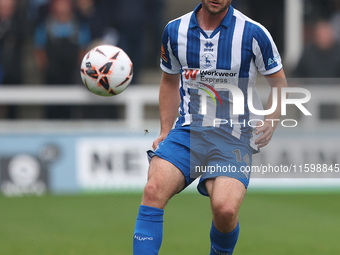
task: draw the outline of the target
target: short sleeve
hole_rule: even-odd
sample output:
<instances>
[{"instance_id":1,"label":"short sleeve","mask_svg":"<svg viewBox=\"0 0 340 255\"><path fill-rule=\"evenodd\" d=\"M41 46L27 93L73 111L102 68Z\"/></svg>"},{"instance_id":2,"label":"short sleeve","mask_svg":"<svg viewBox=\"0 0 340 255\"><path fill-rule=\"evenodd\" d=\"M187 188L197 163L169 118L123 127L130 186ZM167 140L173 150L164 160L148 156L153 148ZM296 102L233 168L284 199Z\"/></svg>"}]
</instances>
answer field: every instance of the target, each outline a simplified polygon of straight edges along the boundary
<instances>
[{"instance_id":1,"label":"short sleeve","mask_svg":"<svg viewBox=\"0 0 340 255\"><path fill-rule=\"evenodd\" d=\"M263 75L270 75L275 73L279 71L283 68L281 58L277 48L270 34L264 27L260 26L256 26L254 31L253 42L253 53L255 56L255 64L259 72Z\"/></svg>"},{"instance_id":2,"label":"short sleeve","mask_svg":"<svg viewBox=\"0 0 340 255\"><path fill-rule=\"evenodd\" d=\"M177 41L170 37L175 37L175 34L178 33L178 29L176 32L172 23L169 23L165 28L163 33L161 49L161 61L160 66L163 71L170 74L176 74L180 73L181 67L177 57L176 58L172 49L177 47Z\"/></svg>"}]
</instances>

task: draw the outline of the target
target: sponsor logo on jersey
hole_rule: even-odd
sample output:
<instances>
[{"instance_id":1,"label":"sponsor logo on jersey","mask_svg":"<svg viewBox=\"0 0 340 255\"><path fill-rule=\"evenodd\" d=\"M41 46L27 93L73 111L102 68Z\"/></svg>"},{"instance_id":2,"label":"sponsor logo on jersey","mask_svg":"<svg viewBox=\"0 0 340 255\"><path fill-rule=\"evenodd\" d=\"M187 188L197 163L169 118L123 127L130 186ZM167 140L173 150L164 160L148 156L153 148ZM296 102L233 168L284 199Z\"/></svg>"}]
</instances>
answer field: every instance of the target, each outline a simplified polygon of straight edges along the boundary
<instances>
[{"instance_id":1,"label":"sponsor logo on jersey","mask_svg":"<svg viewBox=\"0 0 340 255\"><path fill-rule=\"evenodd\" d=\"M186 80L194 80L192 81L198 80L205 83L215 84L218 83L228 83L228 79L226 78L233 78L237 77L237 73L228 71L220 70L211 71L207 70L191 69L184 69L184 73L183 73Z\"/></svg>"},{"instance_id":2,"label":"sponsor logo on jersey","mask_svg":"<svg viewBox=\"0 0 340 255\"><path fill-rule=\"evenodd\" d=\"M184 75L187 80L189 80L190 77L191 79L192 80L196 80L198 72L199 72L199 70L187 69L184 70Z\"/></svg>"},{"instance_id":3,"label":"sponsor logo on jersey","mask_svg":"<svg viewBox=\"0 0 340 255\"><path fill-rule=\"evenodd\" d=\"M215 71L201 70L200 73L201 76L208 76L225 77L236 77L237 73L228 72L224 71Z\"/></svg>"},{"instance_id":4,"label":"sponsor logo on jersey","mask_svg":"<svg viewBox=\"0 0 340 255\"><path fill-rule=\"evenodd\" d=\"M187 84L189 87L201 90L207 93L212 99L215 105L216 106L217 106L217 102L215 98L215 96L218 100L221 106L222 106L222 101L218 93L214 88L213 86L200 82L196 82L198 83L187 83Z\"/></svg>"}]
</instances>

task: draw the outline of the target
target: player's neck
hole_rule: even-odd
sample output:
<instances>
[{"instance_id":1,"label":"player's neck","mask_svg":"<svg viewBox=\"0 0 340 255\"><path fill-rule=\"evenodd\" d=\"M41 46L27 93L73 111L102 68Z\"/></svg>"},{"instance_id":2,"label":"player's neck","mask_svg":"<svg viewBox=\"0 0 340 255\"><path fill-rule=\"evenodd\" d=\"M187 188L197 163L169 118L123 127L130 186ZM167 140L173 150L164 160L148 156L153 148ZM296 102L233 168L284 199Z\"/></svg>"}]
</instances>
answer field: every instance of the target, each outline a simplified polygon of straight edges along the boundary
<instances>
[{"instance_id":1,"label":"player's neck","mask_svg":"<svg viewBox=\"0 0 340 255\"><path fill-rule=\"evenodd\" d=\"M223 12L218 14L212 14L203 8L202 8L197 12L196 16L198 23L201 28L206 31L213 31L220 25L222 21L225 17L228 12L229 8Z\"/></svg>"}]
</instances>

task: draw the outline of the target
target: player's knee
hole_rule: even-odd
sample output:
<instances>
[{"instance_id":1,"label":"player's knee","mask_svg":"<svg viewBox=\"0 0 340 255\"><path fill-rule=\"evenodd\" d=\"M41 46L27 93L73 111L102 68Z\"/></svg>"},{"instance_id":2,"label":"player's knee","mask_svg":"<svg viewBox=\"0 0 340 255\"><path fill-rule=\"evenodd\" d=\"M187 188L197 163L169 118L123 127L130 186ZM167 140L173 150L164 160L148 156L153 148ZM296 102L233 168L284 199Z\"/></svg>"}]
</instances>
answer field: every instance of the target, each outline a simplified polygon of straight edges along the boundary
<instances>
[{"instance_id":1,"label":"player's knee","mask_svg":"<svg viewBox=\"0 0 340 255\"><path fill-rule=\"evenodd\" d=\"M231 204L227 203L217 203L213 204L212 208L214 216L220 220L218 221L231 222L236 218L237 218L238 212L237 207Z\"/></svg>"},{"instance_id":2,"label":"player's knee","mask_svg":"<svg viewBox=\"0 0 340 255\"><path fill-rule=\"evenodd\" d=\"M160 195L161 191L159 185L156 184L152 182L148 182L145 187L144 190L143 199L146 204L148 204L152 205L155 203L160 203L162 202L161 193Z\"/></svg>"}]
</instances>

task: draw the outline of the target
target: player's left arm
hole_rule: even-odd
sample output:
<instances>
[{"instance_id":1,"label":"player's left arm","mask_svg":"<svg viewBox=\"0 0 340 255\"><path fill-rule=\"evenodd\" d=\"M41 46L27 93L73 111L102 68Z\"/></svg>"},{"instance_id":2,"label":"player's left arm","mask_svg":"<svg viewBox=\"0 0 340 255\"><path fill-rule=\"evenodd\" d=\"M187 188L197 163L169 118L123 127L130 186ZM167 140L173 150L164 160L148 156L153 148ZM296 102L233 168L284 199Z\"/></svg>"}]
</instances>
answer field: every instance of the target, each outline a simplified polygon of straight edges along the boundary
<instances>
[{"instance_id":1,"label":"player's left arm","mask_svg":"<svg viewBox=\"0 0 340 255\"><path fill-rule=\"evenodd\" d=\"M262 134L255 142L259 148L266 146L270 141L276 128L278 121L281 117L281 88L287 87L287 82L285 74L282 68L280 71L274 74L265 76L268 82L272 89L268 99L267 105L267 109L270 109L272 104L272 98L273 88L277 88L278 93L277 98L278 98L278 102L276 110L271 114L266 116L263 127L257 127L256 134Z\"/></svg>"}]
</instances>

